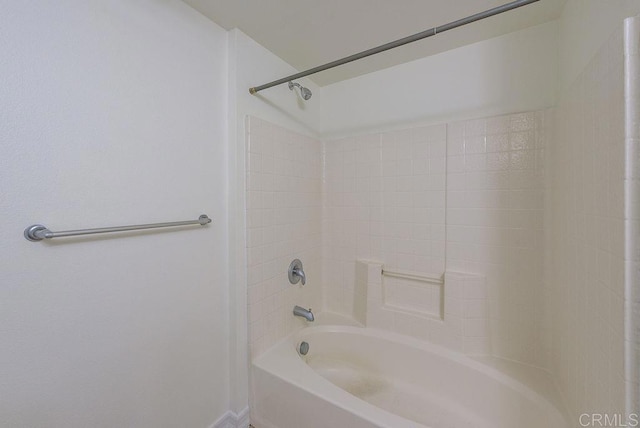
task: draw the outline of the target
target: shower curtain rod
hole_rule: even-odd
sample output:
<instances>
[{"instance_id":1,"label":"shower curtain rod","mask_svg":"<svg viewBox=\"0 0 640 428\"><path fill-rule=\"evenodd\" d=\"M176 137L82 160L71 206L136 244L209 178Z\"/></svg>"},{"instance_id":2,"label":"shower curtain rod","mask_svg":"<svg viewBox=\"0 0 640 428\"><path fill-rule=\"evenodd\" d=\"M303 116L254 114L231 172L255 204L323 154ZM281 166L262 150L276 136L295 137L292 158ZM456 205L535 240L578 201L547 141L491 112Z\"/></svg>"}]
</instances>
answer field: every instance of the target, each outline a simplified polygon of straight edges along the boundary
<instances>
[{"instance_id":1,"label":"shower curtain rod","mask_svg":"<svg viewBox=\"0 0 640 428\"><path fill-rule=\"evenodd\" d=\"M255 94L262 90L288 82L292 80L307 76L354 61L410 43L429 37L433 36L439 33L449 30L505 12L539 1L540 0L518 0L505 4L446 24L426 30L422 32L381 45L310 69L258 86L249 88L249 94Z\"/></svg>"}]
</instances>

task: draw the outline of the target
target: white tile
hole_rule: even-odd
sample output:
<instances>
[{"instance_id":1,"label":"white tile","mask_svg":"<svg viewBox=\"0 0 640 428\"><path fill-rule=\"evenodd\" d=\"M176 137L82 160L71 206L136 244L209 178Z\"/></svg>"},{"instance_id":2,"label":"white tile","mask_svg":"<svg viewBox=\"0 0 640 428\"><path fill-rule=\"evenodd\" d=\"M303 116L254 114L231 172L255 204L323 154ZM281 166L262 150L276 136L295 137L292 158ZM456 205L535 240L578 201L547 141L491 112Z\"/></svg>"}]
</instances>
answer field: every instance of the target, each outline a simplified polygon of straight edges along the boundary
<instances>
[{"instance_id":1,"label":"white tile","mask_svg":"<svg viewBox=\"0 0 640 428\"><path fill-rule=\"evenodd\" d=\"M464 155L464 141L462 138L458 139L454 139L452 138L447 140L447 156L450 157L448 156Z\"/></svg>"}]
</instances>

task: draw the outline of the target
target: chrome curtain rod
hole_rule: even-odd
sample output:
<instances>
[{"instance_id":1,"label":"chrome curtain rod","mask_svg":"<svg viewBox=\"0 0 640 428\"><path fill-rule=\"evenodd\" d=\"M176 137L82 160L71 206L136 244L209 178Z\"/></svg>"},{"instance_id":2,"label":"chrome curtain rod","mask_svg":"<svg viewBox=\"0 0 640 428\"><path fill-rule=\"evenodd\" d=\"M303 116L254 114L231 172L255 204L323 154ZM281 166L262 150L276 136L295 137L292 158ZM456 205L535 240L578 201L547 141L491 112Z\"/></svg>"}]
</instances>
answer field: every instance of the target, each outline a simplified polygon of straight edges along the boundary
<instances>
[{"instance_id":1,"label":"chrome curtain rod","mask_svg":"<svg viewBox=\"0 0 640 428\"><path fill-rule=\"evenodd\" d=\"M40 241L44 239L50 239L54 238L96 234L139 230L190 225L200 225L204 226L212 221L205 213L196 220L148 224L125 226L87 229L54 232L42 225L36 224L32 225L25 229L24 234L25 238L30 241Z\"/></svg>"},{"instance_id":2,"label":"chrome curtain rod","mask_svg":"<svg viewBox=\"0 0 640 428\"><path fill-rule=\"evenodd\" d=\"M517 0L512 2L443 25L429 29L419 33L384 44L316 67L258 86L249 88L249 94L255 94L262 90L329 69L351 62L423 39L464 25L496 15L539 1L540 0Z\"/></svg>"}]
</instances>

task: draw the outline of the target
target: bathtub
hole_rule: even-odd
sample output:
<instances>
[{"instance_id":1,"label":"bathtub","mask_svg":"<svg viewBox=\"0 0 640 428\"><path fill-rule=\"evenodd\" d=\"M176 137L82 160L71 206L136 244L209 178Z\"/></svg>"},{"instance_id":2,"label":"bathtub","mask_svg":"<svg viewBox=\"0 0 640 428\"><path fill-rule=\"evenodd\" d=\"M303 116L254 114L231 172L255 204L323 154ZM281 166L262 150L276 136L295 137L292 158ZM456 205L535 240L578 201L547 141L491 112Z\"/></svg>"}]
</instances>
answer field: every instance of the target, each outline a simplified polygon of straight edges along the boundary
<instances>
[{"instance_id":1,"label":"bathtub","mask_svg":"<svg viewBox=\"0 0 640 428\"><path fill-rule=\"evenodd\" d=\"M428 427L433 428L565 428L569 426L564 415L553 403L555 390L552 383L545 373L533 368L490 358L480 360L431 344L380 330L347 326L319 326L306 328L290 336L254 360L251 373L252 393L251 421L256 428L371 428L375 427L390 428ZM298 354L299 345L303 340L310 344L306 357Z\"/></svg>"}]
</instances>

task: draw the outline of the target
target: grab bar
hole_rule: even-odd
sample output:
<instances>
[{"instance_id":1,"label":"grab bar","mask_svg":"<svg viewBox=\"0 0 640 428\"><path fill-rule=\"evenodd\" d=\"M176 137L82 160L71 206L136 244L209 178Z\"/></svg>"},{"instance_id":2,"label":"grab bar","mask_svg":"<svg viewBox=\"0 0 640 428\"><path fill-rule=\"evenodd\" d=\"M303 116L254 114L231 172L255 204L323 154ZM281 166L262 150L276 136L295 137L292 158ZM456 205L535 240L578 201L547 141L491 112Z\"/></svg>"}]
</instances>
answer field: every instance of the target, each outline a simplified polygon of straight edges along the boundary
<instances>
[{"instance_id":1,"label":"grab bar","mask_svg":"<svg viewBox=\"0 0 640 428\"><path fill-rule=\"evenodd\" d=\"M423 282L440 286L444 284L442 277L435 277L429 276L414 272L406 271L405 272L382 269L382 275L392 277L406 279Z\"/></svg>"},{"instance_id":2,"label":"grab bar","mask_svg":"<svg viewBox=\"0 0 640 428\"><path fill-rule=\"evenodd\" d=\"M24 237L28 240L34 242L40 241L46 239L94 234L130 231L159 228L192 225L205 225L213 221L204 213L196 220L172 222L158 223L137 225L113 227L73 230L67 231L53 232L43 225L35 224L28 227L24 230Z\"/></svg>"}]
</instances>

